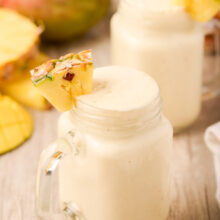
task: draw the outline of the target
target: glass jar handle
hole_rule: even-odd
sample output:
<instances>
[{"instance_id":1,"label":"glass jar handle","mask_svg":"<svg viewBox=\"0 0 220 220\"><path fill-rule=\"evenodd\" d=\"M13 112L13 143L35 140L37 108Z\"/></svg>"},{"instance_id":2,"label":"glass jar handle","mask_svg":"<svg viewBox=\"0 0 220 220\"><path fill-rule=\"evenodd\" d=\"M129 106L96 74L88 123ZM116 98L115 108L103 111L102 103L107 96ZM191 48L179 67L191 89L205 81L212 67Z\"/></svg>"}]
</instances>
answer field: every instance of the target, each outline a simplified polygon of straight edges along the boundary
<instances>
[{"instance_id":1,"label":"glass jar handle","mask_svg":"<svg viewBox=\"0 0 220 220\"><path fill-rule=\"evenodd\" d=\"M57 167L62 159L67 155L73 154L77 155L79 153L76 133L73 131L69 131L65 136L60 138L56 141L50 145L42 152L39 163L37 175L36 190L36 207L37 215L42 219L48 220L51 219L55 220L56 219L63 219L64 215L62 213L58 214L53 214L51 208L52 189L52 185L53 175ZM71 203L65 203L64 206L63 211L67 218L73 220L84 220L83 216L77 207L74 203L70 202Z\"/></svg>"}]
</instances>

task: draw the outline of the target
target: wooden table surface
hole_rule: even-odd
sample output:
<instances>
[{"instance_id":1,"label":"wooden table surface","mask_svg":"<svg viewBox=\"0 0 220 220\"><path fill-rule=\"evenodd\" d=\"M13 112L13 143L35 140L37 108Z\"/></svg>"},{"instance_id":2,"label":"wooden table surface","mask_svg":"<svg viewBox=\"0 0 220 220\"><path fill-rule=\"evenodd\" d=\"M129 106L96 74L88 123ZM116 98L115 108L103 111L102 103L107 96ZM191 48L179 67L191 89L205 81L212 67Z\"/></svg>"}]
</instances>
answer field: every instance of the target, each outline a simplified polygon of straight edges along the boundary
<instances>
[{"instance_id":1,"label":"wooden table surface","mask_svg":"<svg viewBox=\"0 0 220 220\"><path fill-rule=\"evenodd\" d=\"M204 143L203 136L206 127L220 119L220 97L212 100L204 102L202 112L196 123L188 130L174 137L173 174L173 182L171 190L172 196L172 204L168 220L216 220L220 219L220 212L215 199L215 192L216 188L212 158L211 154L207 149ZM30 110L33 116L35 124L35 130L32 138L19 148L7 154L0 156L0 220L36 220L34 206L35 194L35 179L38 162L41 151L56 137L57 120L59 113L54 110L45 112ZM92 48L94 57L95 66L102 66L110 64L109 26L107 21L100 24L82 39L60 45L51 45L43 46L43 50L47 52L52 57L57 57L71 51L77 51Z\"/></svg>"}]
</instances>

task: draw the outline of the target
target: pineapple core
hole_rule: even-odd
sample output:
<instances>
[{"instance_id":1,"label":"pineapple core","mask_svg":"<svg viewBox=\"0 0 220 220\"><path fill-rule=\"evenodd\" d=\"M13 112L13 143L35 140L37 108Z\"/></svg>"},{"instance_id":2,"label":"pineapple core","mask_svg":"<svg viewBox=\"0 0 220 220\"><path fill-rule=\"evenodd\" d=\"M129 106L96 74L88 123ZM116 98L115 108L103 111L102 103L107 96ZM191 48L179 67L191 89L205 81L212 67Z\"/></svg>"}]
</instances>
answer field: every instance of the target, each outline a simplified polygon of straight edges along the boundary
<instances>
[{"instance_id":1,"label":"pineapple core","mask_svg":"<svg viewBox=\"0 0 220 220\"><path fill-rule=\"evenodd\" d=\"M62 112L70 110L76 102L76 96L90 93L92 90L93 66L91 52L91 50L87 50L76 54L71 53L61 57L59 59L53 60L48 61L40 66L35 68L31 71L32 81L39 90L44 97L58 110Z\"/></svg>"}]
</instances>

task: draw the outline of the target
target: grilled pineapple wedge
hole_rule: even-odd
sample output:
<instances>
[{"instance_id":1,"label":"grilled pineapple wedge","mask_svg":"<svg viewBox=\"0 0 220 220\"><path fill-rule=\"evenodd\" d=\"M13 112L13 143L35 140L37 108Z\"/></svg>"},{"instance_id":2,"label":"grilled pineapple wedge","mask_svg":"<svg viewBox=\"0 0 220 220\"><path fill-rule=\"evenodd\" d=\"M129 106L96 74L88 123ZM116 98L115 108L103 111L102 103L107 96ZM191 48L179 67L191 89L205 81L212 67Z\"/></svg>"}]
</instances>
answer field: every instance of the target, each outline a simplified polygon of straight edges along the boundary
<instances>
[{"instance_id":1,"label":"grilled pineapple wedge","mask_svg":"<svg viewBox=\"0 0 220 220\"><path fill-rule=\"evenodd\" d=\"M40 53L35 59L27 64L27 66L25 70L21 69L18 69L13 75L13 79L11 80L5 80L0 81L0 91L5 94L8 95L20 103L29 107L40 110L47 110L51 108L51 106L49 103L41 94L31 81L29 71L32 68L37 65L39 65L49 59L48 58L48 57L43 54Z\"/></svg>"},{"instance_id":2,"label":"grilled pineapple wedge","mask_svg":"<svg viewBox=\"0 0 220 220\"><path fill-rule=\"evenodd\" d=\"M26 110L15 101L9 97L8 96L0 95L0 154L2 154L11 150L17 147L30 137L32 133L33 129L33 124L31 116Z\"/></svg>"},{"instance_id":3,"label":"grilled pineapple wedge","mask_svg":"<svg viewBox=\"0 0 220 220\"><path fill-rule=\"evenodd\" d=\"M39 39L39 29L32 21L25 17L19 14L14 11L8 9L0 8L0 31L1 29L0 38L0 79L10 79L17 68L19 68L26 65L27 61L35 57L37 53L37 43Z\"/></svg>"},{"instance_id":4,"label":"grilled pineapple wedge","mask_svg":"<svg viewBox=\"0 0 220 220\"><path fill-rule=\"evenodd\" d=\"M39 90L44 97L58 110L62 112L69 110L73 107L73 104L76 104L76 96L77 96L89 93L92 91L93 65L92 60L91 50L87 50L76 54L71 53L61 57L59 59L51 60L38 67L34 68L31 72L32 77L32 81Z\"/></svg>"}]
</instances>

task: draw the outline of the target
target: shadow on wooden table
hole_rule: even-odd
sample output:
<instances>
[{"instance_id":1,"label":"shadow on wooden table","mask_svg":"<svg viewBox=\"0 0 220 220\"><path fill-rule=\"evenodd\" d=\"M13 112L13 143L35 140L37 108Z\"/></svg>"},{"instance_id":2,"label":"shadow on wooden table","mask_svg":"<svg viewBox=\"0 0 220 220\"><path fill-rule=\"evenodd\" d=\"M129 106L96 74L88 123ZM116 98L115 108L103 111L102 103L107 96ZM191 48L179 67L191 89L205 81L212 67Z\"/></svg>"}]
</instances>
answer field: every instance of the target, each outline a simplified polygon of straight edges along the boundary
<instances>
[{"instance_id":1,"label":"shadow on wooden table","mask_svg":"<svg viewBox=\"0 0 220 220\"><path fill-rule=\"evenodd\" d=\"M216 123L216 122L220 121L220 96L217 97L209 100L204 100L202 106L202 110L199 117L192 127L188 130L190 131L197 132L204 132L206 128L212 124Z\"/></svg>"},{"instance_id":2,"label":"shadow on wooden table","mask_svg":"<svg viewBox=\"0 0 220 220\"><path fill-rule=\"evenodd\" d=\"M203 107L200 116L193 126L184 132L175 136L174 139L174 154L172 162L173 166L173 180L171 190L172 203L169 217L168 220L216 220L220 219L220 212L215 197L216 186L215 179L212 155L208 150L203 139L205 129L210 125L220 120L220 97L203 102Z\"/></svg>"}]
</instances>

